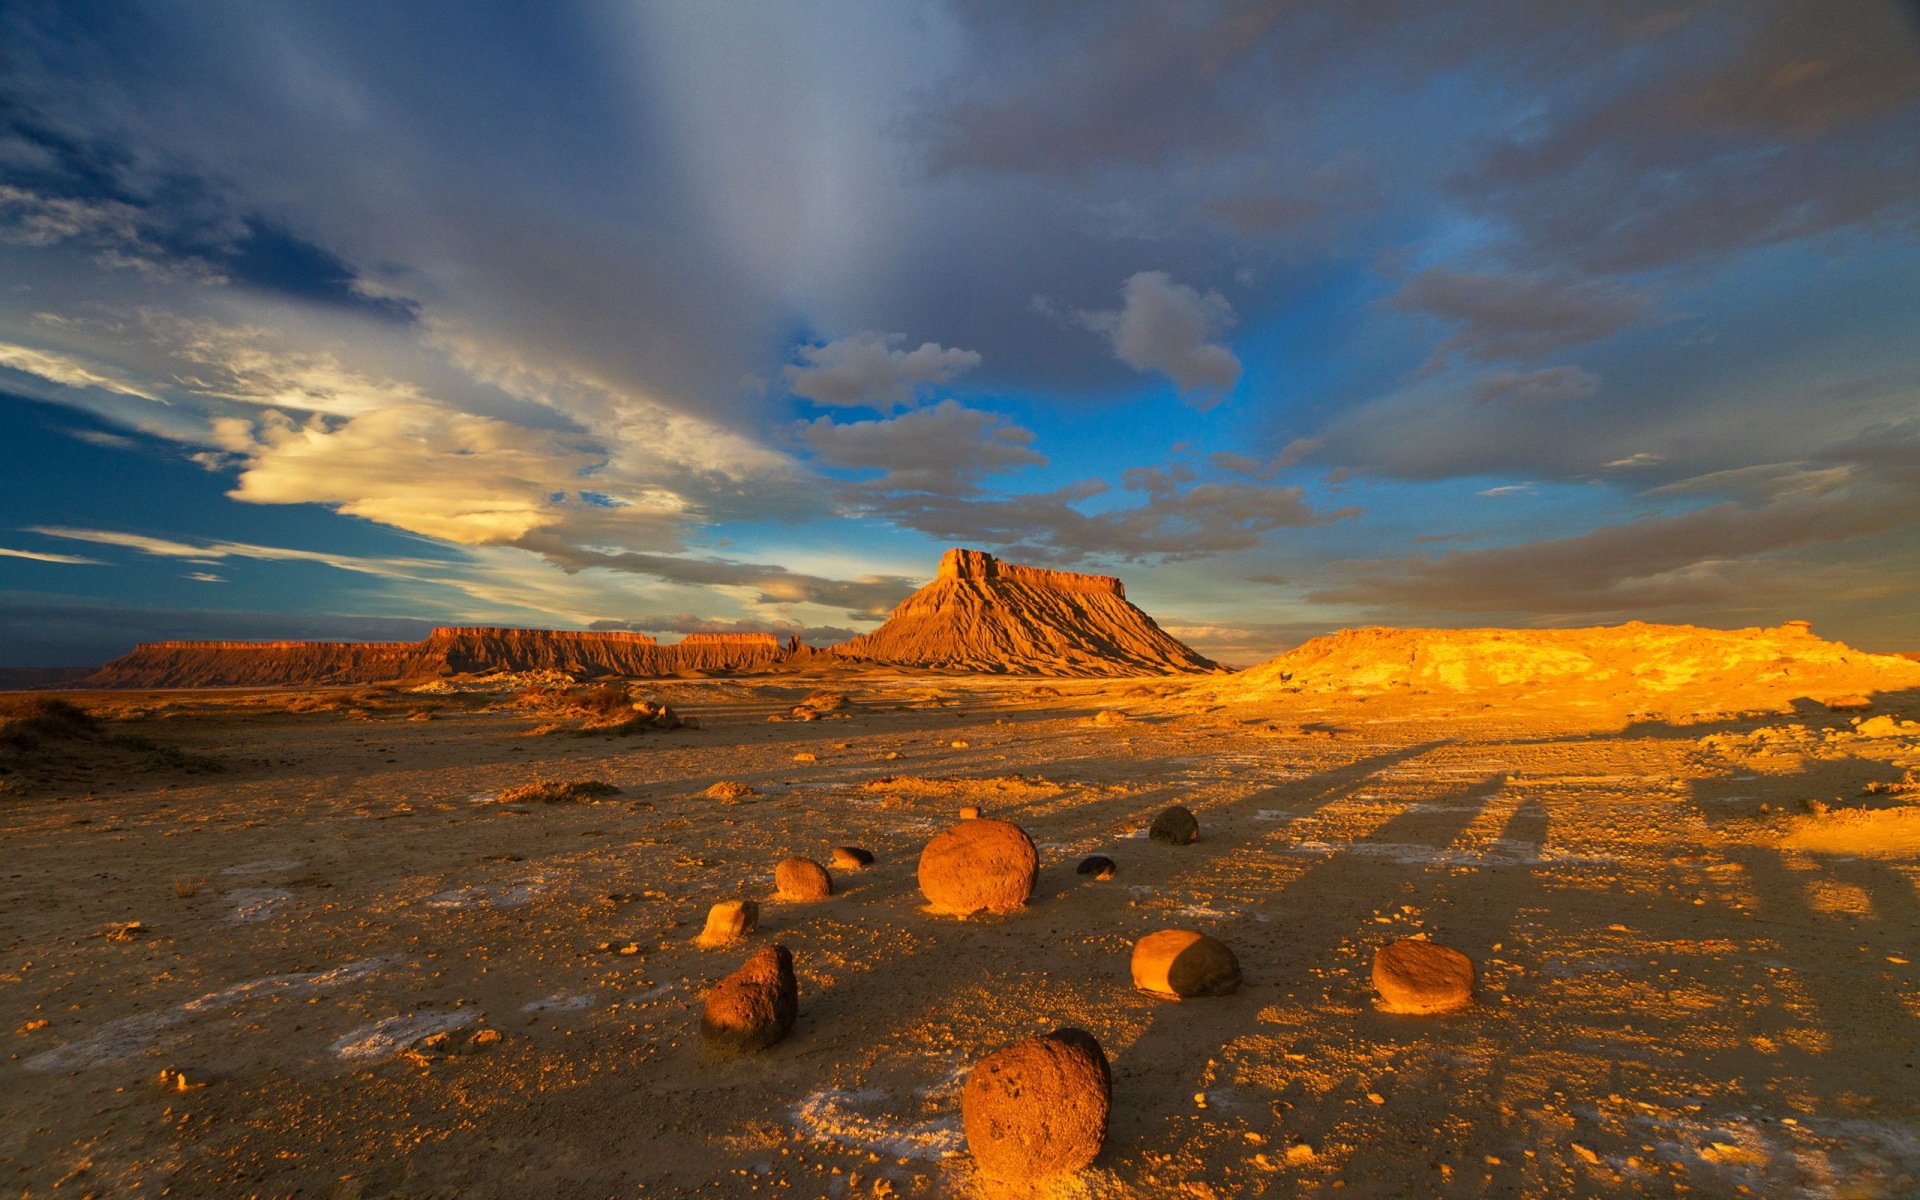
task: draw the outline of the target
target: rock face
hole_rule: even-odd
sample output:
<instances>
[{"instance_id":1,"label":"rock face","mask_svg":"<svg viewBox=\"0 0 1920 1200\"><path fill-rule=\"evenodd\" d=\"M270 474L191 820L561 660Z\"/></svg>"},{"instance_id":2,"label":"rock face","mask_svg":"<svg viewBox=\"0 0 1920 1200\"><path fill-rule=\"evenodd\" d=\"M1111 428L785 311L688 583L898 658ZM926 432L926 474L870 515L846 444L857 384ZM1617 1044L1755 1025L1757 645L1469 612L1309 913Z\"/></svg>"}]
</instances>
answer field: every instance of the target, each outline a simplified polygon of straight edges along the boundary
<instances>
[{"instance_id":1,"label":"rock face","mask_svg":"<svg viewBox=\"0 0 1920 1200\"><path fill-rule=\"evenodd\" d=\"M935 836L924 849L918 865L918 885L935 912L965 917L977 912L1008 912L1023 907L1032 893L1037 876L1038 858L1033 842L1018 826L994 818L969 819Z\"/></svg>"},{"instance_id":2,"label":"rock face","mask_svg":"<svg viewBox=\"0 0 1920 1200\"><path fill-rule=\"evenodd\" d=\"M1230 994L1240 984L1240 972L1236 957L1229 947L1208 935L1189 930L1164 930L1142 937L1133 948L1130 967L1134 987L1164 998L1177 999Z\"/></svg>"},{"instance_id":3,"label":"rock face","mask_svg":"<svg viewBox=\"0 0 1920 1200\"><path fill-rule=\"evenodd\" d=\"M969 1073L960 1098L967 1144L982 1172L1014 1181L1038 1180L1084 1168L1096 1159L1104 1142L1111 1105L1109 1064L1097 1040L1086 1031L1069 1028L1016 1044L982 1059Z\"/></svg>"},{"instance_id":4,"label":"rock face","mask_svg":"<svg viewBox=\"0 0 1920 1200\"><path fill-rule=\"evenodd\" d=\"M832 649L838 656L901 665L1000 673L1081 676L1196 673L1218 670L1217 666L1163 631L1149 616L1126 600L1122 583L1115 577L1046 570L1004 563L979 550L952 549L942 558L936 580L907 598L880 628Z\"/></svg>"},{"instance_id":5,"label":"rock face","mask_svg":"<svg viewBox=\"0 0 1920 1200\"><path fill-rule=\"evenodd\" d=\"M832 895L833 887L831 877L825 868L811 860L797 857L787 859L778 864L775 870L775 879L778 898L789 901L813 901L825 899Z\"/></svg>"},{"instance_id":6,"label":"rock face","mask_svg":"<svg viewBox=\"0 0 1920 1200\"><path fill-rule=\"evenodd\" d=\"M1634 709L1659 708L1666 700L1693 710L1706 705L1741 707L1783 704L1796 698L1836 696L1920 687L1920 665L1899 656L1866 654L1813 635L1804 622L1790 622L1774 629L1726 630L1633 622L1615 627L1548 630L1359 628L1315 639L1278 658L1201 688L1226 702L1268 700L1294 693L1378 694L1391 691L1443 695L1508 691L1531 700L1582 700Z\"/></svg>"},{"instance_id":7,"label":"rock face","mask_svg":"<svg viewBox=\"0 0 1920 1200\"><path fill-rule=\"evenodd\" d=\"M724 978L706 994L701 1031L709 1046L724 1053L741 1054L757 1052L779 1041L789 1032L797 1016L797 983L793 972L791 952L782 944L759 949L742 967Z\"/></svg>"},{"instance_id":8,"label":"rock face","mask_svg":"<svg viewBox=\"0 0 1920 1200\"><path fill-rule=\"evenodd\" d=\"M735 899L716 903L711 907L703 930L696 940L702 946L717 946L729 944L752 933L757 926L758 906L753 900Z\"/></svg>"},{"instance_id":9,"label":"rock face","mask_svg":"<svg viewBox=\"0 0 1920 1200\"><path fill-rule=\"evenodd\" d=\"M1429 1014L1456 1010L1471 1004L1475 975L1474 965L1467 954L1429 941L1403 940L1378 948L1372 963L1372 979L1382 1011L1412 1014Z\"/></svg>"},{"instance_id":10,"label":"rock face","mask_svg":"<svg viewBox=\"0 0 1920 1200\"><path fill-rule=\"evenodd\" d=\"M1149 836L1154 841L1172 845L1188 845L1197 840L1199 831L1198 820L1187 807L1175 805L1165 809L1154 818L1149 830Z\"/></svg>"},{"instance_id":11,"label":"rock face","mask_svg":"<svg viewBox=\"0 0 1920 1200\"><path fill-rule=\"evenodd\" d=\"M83 686L110 688L282 686L421 681L453 676L499 672L558 671L578 679L662 676L679 672L741 669L779 661L790 649L771 634L692 634L676 645L661 646L650 635L620 631L557 631L478 627L437 628L423 641L407 643L269 642L164 642L143 644L82 681Z\"/></svg>"}]
</instances>

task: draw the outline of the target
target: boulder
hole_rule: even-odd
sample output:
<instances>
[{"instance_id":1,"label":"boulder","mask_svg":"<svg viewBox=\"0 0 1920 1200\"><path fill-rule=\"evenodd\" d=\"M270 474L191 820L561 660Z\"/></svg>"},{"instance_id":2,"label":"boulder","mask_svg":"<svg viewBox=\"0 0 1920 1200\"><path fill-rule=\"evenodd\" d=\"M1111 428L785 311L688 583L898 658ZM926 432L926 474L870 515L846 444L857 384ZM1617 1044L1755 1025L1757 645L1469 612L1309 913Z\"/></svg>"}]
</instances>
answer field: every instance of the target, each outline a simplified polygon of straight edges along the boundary
<instances>
[{"instance_id":1,"label":"boulder","mask_svg":"<svg viewBox=\"0 0 1920 1200\"><path fill-rule=\"evenodd\" d=\"M790 951L782 944L759 949L744 965L714 986L705 997L701 1029L708 1046L723 1053L746 1054L765 1049L782 1039L790 1030L797 1015L797 988Z\"/></svg>"},{"instance_id":2,"label":"boulder","mask_svg":"<svg viewBox=\"0 0 1920 1200\"><path fill-rule=\"evenodd\" d=\"M778 899L790 901L812 901L825 899L832 895L833 887L832 880L826 869L812 860L797 857L787 859L778 864L775 870L775 880Z\"/></svg>"},{"instance_id":3,"label":"boulder","mask_svg":"<svg viewBox=\"0 0 1920 1200\"><path fill-rule=\"evenodd\" d=\"M1457 1010L1471 1003L1475 979L1474 963L1465 953L1436 943L1420 940L1400 940L1377 949L1372 963L1372 982L1379 997L1378 1008L1389 1013L1428 1014Z\"/></svg>"},{"instance_id":4,"label":"boulder","mask_svg":"<svg viewBox=\"0 0 1920 1200\"><path fill-rule=\"evenodd\" d=\"M717 946L729 944L752 933L757 926L758 904L751 900L737 899L718 902L711 907L703 930L696 940L702 946Z\"/></svg>"},{"instance_id":5,"label":"boulder","mask_svg":"<svg viewBox=\"0 0 1920 1200\"><path fill-rule=\"evenodd\" d=\"M1039 861L1032 839L1015 824L990 818L969 819L935 836L924 849L917 866L920 889L935 912L963 917L978 912L1009 912L1024 906L1034 889Z\"/></svg>"},{"instance_id":6,"label":"boulder","mask_svg":"<svg viewBox=\"0 0 1920 1200\"><path fill-rule=\"evenodd\" d=\"M1082 1169L1096 1160L1104 1141L1111 1108L1111 1073L1098 1041L1084 1030L1065 1028L1042 1037L1025 1040L982 1059L969 1073L961 1095L962 1120L968 1147L982 1173L1014 1181L1034 1181Z\"/></svg>"},{"instance_id":7,"label":"boulder","mask_svg":"<svg viewBox=\"0 0 1920 1200\"><path fill-rule=\"evenodd\" d=\"M1225 944L1205 934L1186 930L1164 930L1150 934L1136 942L1131 956L1131 975L1135 987L1154 995L1177 1000L1194 997L1225 995L1236 990L1241 980L1236 956Z\"/></svg>"},{"instance_id":8,"label":"boulder","mask_svg":"<svg viewBox=\"0 0 1920 1200\"><path fill-rule=\"evenodd\" d=\"M830 856L830 867L839 870L862 870L872 865L874 857L871 851L859 847L841 846L833 849Z\"/></svg>"},{"instance_id":9,"label":"boulder","mask_svg":"<svg viewBox=\"0 0 1920 1200\"><path fill-rule=\"evenodd\" d=\"M1082 859L1076 867L1076 874L1089 875L1098 880L1105 880L1113 878L1117 870L1116 864L1111 858L1101 855L1093 855Z\"/></svg>"},{"instance_id":10,"label":"boulder","mask_svg":"<svg viewBox=\"0 0 1920 1200\"><path fill-rule=\"evenodd\" d=\"M1150 838L1155 841L1171 845L1189 845L1198 839L1199 827L1197 819L1190 809L1177 805L1165 809L1154 818L1149 831Z\"/></svg>"}]
</instances>

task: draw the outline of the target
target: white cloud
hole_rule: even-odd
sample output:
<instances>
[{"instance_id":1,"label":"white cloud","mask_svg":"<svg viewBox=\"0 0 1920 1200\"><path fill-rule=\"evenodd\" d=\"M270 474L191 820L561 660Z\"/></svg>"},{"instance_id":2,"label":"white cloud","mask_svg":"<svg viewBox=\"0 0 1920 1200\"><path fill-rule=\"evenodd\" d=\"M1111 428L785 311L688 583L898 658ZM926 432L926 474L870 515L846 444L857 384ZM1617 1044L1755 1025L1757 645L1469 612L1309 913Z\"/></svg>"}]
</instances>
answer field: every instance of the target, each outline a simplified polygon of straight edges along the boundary
<instances>
[{"instance_id":1,"label":"white cloud","mask_svg":"<svg viewBox=\"0 0 1920 1200\"><path fill-rule=\"evenodd\" d=\"M873 407L883 410L914 404L922 388L948 383L981 363L980 354L927 342L912 350L899 349L906 339L903 334L864 331L820 345L803 346L797 351L805 365L787 365L783 371L792 393L824 405Z\"/></svg>"},{"instance_id":2,"label":"white cloud","mask_svg":"<svg viewBox=\"0 0 1920 1200\"><path fill-rule=\"evenodd\" d=\"M0 557L9 557L54 564L77 565L106 565L100 560L77 556L43 552L29 551L0 547Z\"/></svg>"},{"instance_id":3,"label":"white cloud","mask_svg":"<svg viewBox=\"0 0 1920 1200\"><path fill-rule=\"evenodd\" d=\"M1122 309L1077 313L1079 323L1109 339L1119 360L1139 372L1160 372L1171 378L1184 396L1204 407L1220 401L1239 381L1243 364L1229 348L1214 341L1236 321L1232 307L1217 291L1202 292L1174 281L1166 271L1141 271L1124 281Z\"/></svg>"},{"instance_id":4,"label":"white cloud","mask_svg":"<svg viewBox=\"0 0 1920 1200\"><path fill-rule=\"evenodd\" d=\"M104 370L67 355L9 343L0 343L0 366L32 375L54 383L73 388L92 387L157 401L157 396Z\"/></svg>"}]
</instances>

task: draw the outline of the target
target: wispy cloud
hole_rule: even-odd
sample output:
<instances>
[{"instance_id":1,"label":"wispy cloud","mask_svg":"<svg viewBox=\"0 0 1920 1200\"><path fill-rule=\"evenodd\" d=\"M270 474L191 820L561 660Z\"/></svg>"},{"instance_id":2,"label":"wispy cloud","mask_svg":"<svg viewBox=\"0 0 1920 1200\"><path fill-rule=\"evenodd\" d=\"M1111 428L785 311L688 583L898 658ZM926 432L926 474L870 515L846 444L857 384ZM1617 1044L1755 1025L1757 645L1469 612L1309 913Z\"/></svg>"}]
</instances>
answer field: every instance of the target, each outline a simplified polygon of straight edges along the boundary
<instances>
[{"instance_id":1,"label":"wispy cloud","mask_svg":"<svg viewBox=\"0 0 1920 1200\"><path fill-rule=\"evenodd\" d=\"M35 551L31 551L0 547L0 557L16 558L53 564L76 565L107 565L100 560L79 556Z\"/></svg>"}]
</instances>

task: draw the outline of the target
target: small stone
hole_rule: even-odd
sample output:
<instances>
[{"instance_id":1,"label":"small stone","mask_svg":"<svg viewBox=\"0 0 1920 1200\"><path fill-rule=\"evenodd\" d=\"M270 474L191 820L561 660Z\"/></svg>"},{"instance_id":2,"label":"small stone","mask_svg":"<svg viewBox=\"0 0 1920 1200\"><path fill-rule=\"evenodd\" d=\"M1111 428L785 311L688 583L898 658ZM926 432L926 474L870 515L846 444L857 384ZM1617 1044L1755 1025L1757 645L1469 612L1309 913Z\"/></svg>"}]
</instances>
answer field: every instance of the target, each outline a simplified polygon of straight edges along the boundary
<instances>
[{"instance_id":1,"label":"small stone","mask_svg":"<svg viewBox=\"0 0 1920 1200\"><path fill-rule=\"evenodd\" d=\"M778 899L790 901L813 901L825 899L832 895L833 887L831 878L826 869L816 862L803 858L788 858L776 866L775 879Z\"/></svg>"},{"instance_id":2,"label":"small stone","mask_svg":"<svg viewBox=\"0 0 1920 1200\"><path fill-rule=\"evenodd\" d=\"M1089 875L1098 880L1105 880L1113 878L1117 870L1116 864L1108 856L1094 855L1082 859L1076 867L1076 874Z\"/></svg>"},{"instance_id":3,"label":"small stone","mask_svg":"<svg viewBox=\"0 0 1920 1200\"><path fill-rule=\"evenodd\" d=\"M817 755L812 752L802 751L793 755L792 760L797 763L817 763L819 760Z\"/></svg>"},{"instance_id":4,"label":"small stone","mask_svg":"<svg viewBox=\"0 0 1920 1200\"><path fill-rule=\"evenodd\" d=\"M978 806L969 805L963 806L959 809L959 817L962 821L979 819L981 815L981 810Z\"/></svg>"},{"instance_id":5,"label":"small stone","mask_svg":"<svg viewBox=\"0 0 1920 1200\"><path fill-rule=\"evenodd\" d=\"M705 997L701 1031L709 1046L723 1053L745 1054L760 1051L778 1042L789 1032L797 1015L797 983L793 972L791 952L782 944L759 949L743 966L716 984Z\"/></svg>"},{"instance_id":6,"label":"small stone","mask_svg":"<svg viewBox=\"0 0 1920 1200\"><path fill-rule=\"evenodd\" d=\"M1103 1051L1091 1033L1071 1028L1023 1041L980 1060L969 1073L960 1098L967 1145L982 1173L1016 1181L1038 1180L1079 1170L1095 1161L1104 1143L1111 1106L1111 1072Z\"/></svg>"},{"instance_id":7,"label":"small stone","mask_svg":"<svg viewBox=\"0 0 1920 1200\"><path fill-rule=\"evenodd\" d=\"M1378 948L1373 959L1372 982L1379 995L1378 1007L1387 1013L1428 1014L1452 1011L1470 1005L1476 977L1472 960L1460 951L1426 940L1403 940Z\"/></svg>"},{"instance_id":8,"label":"small stone","mask_svg":"<svg viewBox=\"0 0 1920 1200\"><path fill-rule=\"evenodd\" d=\"M703 931L696 940L699 945L711 947L730 944L752 933L757 926L758 904L753 900L735 899L717 902L710 908Z\"/></svg>"},{"instance_id":9,"label":"small stone","mask_svg":"<svg viewBox=\"0 0 1920 1200\"><path fill-rule=\"evenodd\" d=\"M920 888L935 912L965 917L977 912L1009 912L1023 907L1031 895L1037 878L1038 856L1031 838L1016 825L993 818L971 818L935 836L924 849L916 871Z\"/></svg>"},{"instance_id":10,"label":"small stone","mask_svg":"<svg viewBox=\"0 0 1920 1200\"><path fill-rule=\"evenodd\" d=\"M1226 995L1237 989L1241 978L1237 959L1229 947L1208 935L1188 930L1164 930L1150 934L1136 942L1132 954L1130 968L1134 986L1153 995L1175 1000L1204 996Z\"/></svg>"},{"instance_id":11,"label":"small stone","mask_svg":"<svg viewBox=\"0 0 1920 1200\"><path fill-rule=\"evenodd\" d=\"M1175 805L1166 809L1156 816L1149 830L1149 836L1154 841L1172 845L1189 845L1198 839L1199 827L1196 816L1187 807Z\"/></svg>"},{"instance_id":12,"label":"small stone","mask_svg":"<svg viewBox=\"0 0 1920 1200\"><path fill-rule=\"evenodd\" d=\"M970 748L970 742L962 739L957 739L950 742L950 747L956 749L963 749Z\"/></svg>"},{"instance_id":13,"label":"small stone","mask_svg":"<svg viewBox=\"0 0 1920 1200\"><path fill-rule=\"evenodd\" d=\"M862 870L872 865L874 857L871 851L859 847L841 846L833 849L830 856L830 864L833 869L849 871Z\"/></svg>"},{"instance_id":14,"label":"small stone","mask_svg":"<svg viewBox=\"0 0 1920 1200\"><path fill-rule=\"evenodd\" d=\"M709 786L701 795L707 798L730 804L758 795L757 790L747 784L736 781L719 781Z\"/></svg>"}]
</instances>

